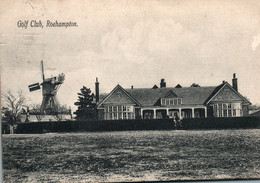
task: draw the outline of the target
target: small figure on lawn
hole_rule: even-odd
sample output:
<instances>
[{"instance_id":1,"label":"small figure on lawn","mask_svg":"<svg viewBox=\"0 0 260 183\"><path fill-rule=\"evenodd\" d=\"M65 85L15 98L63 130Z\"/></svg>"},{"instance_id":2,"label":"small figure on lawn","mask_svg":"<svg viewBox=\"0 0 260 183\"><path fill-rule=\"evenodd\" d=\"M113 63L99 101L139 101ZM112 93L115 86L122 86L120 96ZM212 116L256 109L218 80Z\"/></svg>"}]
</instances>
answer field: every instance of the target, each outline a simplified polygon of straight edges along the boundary
<instances>
[{"instance_id":1,"label":"small figure on lawn","mask_svg":"<svg viewBox=\"0 0 260 183\"><path fill-rule=\"evenodd\" d=\"M175 113L175 126L178 127L182 127L182 123L177 113Z\"/></svg>"},{"instance_id":2,"label":"small figure on lawn","mask_svg":"<svg viewBox=\"0 0 260 183\"><path fill-rule=\"evenodd\" d=\"M174 126L177 127L177 122L176 117L177 119L177 115L178 114L174 113L173 118Z\"/></svg>"}]
</instances>

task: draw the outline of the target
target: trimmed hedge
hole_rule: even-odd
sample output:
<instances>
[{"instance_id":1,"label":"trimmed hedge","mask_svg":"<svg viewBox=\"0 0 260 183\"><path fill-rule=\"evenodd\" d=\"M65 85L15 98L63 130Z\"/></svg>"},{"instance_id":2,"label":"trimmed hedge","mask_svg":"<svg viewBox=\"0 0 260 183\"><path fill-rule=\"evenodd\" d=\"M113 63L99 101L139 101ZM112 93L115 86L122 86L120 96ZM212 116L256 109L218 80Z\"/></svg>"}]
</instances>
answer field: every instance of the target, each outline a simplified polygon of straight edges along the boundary
<instances>
[{"instance_id":1,"label":"trimmed hedge","mask_svg":"<svg viewBox=\"0 0 260 183\"><path fill-rule=\"evenodd\" d=\"M90 131L88 132L97 131L119 131L142 130L165 130L182 129L186 130L193 129L219 129L242 128L256 128L260 127L260 117L239 117L237 118L205 118L183 119L182 122L182 126L179 125L176 127L172 119L155 119L143 120L145 119L137 120L119 120L85 121L75 121L53 122L42 122L26 123L22 123L18 124L16 133L37 133L60 132L75 132Z\"/></svg>"},{"instance_id":2,"label":"trimmed hedge","mask_svg":"<svg viewBox=\"0 0 260 183\"><path fill-rule=\"evenodd\" d=\"M226 118L222 117L224 118L203 118L183 119L183 129L223 129L242 128L259 128L260 126L260 117L238 117Z\"/></svg>"}]
</instances>

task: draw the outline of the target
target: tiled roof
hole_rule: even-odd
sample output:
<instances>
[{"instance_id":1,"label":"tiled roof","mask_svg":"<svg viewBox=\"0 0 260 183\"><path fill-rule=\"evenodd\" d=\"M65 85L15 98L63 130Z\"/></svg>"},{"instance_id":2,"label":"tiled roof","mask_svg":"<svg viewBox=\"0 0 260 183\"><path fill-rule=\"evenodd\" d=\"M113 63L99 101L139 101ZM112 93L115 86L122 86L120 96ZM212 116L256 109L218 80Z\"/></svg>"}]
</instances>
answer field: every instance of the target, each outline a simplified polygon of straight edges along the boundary
<instances>
[{"instance_id":1,"label":"tiled roof","mask_svg":"<svg viewBox=\"0 0 260 183\"><path fill-rule=\"evenodd\" d=\"M124 89L143 106L154 106L160 97L161 98L165 97L165 96L171 89L178 97L182 98L182 104L186 105L187 104L204 104L204 103L207 99L217 87L215 86L213 87L190 87L176 88L170 87L153 89L149 88L145 88L139 89L140 88L132 89Z\"/></svg>"},{"instance_id":2,"label":"tiled roof","mask_svg":"<svg viewBox=\"0 0 260 183\"><path fill-rule=\"evenodd\" d=\"M172 91L173 93L177 95L177 98L182 98L182 104L185 105L191 105L193 104L198 105L202 105L207 104L211 100L214 95L218 93L223 86L226 85L232 88L232 86L228 84L230 83L224 82L223 83L217 86L199 87L186 87L178 88L174 87L156 88L157 89L150 88L140 88L128 89L124 89L120 86L123 90L124 90L140 104L145 107L149 107L158 105L158 100L161 98L167 97L168 92ZM240 97L244 100L245 104L251 104L247 99L237 92ZM102 102L108 94L102 93L104 94L100 94L100 100L102 104Z\"/></svg>"},{"instance_id":3,"label":"tiled roof","mask_svg":"<svg viewBox=\"0 0 260 183\"><path fill-rule=\"evenodd\" d=\"M208 97L205 102L206 103L220 90L225 84L225 82L223 82L223 83L216 87L215 88L215 89Z\"/></svg>"}]
</instances>

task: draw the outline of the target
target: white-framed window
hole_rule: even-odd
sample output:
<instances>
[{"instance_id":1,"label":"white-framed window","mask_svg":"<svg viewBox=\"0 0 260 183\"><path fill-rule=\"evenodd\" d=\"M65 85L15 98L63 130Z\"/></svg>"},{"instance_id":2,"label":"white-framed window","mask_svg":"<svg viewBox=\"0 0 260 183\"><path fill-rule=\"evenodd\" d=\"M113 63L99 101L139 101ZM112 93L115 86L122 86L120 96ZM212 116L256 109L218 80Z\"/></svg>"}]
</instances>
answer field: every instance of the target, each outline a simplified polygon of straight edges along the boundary
<instances>
[{"instance_id":1,"label":"white-framed window","mask_svg":"<svg viewBox=\"0 0 260 183\"><path fill-rule=\"evenodd\" d=\"M181 105L182 103L182 99L180 98L162 98L161 100L161 104L162 106L167 105L167 106L170 105Z\"/></svg>"},{"instance_id":2,"label":"white-framed window","mask_svg":"<svg viewBox=\"0 0 260 183\"><path fill-rule=\"evenodd\" d=\"M127 115L128 114L124 112L123 115L123 119L126 119Z\"/></svg>"},{"instance_id":3,"label":"white-framed window","mask_svg":"<svg viewBox=\"0 0 260 183\"><path fill-rule=\"evenodd\" d=\"M162 105L163 105L167 104L165 103L165 99L162 99L161 101Z\"/></svg>"},{"instance_id":4,"label":"white-framed window","mask_svg":"<svg viewBox=\"0 0 260 183\"><path fill-rule=\"evenodd\" d=\"M125 106L109 106L105 107L105 119L110 120L127 119L135 119L135 113L134 106L127 105Z\"/></svg>"},{"instance_id":5,"label":"white-framed window","mask_svg":"<svg viewBox=\"0 0 260 183\"><path fill-rule=\"evenodd\" d=\"M130 106L126 106L126 111L130 112L128 111L130 111Z\"/></svg>"},{"instance_id":6,"label":"white-framed window","mask_svg":"<svg viewBox=\"0 0 260 183\"><path fill-rule=\"evenodd\" d=\"M220 103L216 104L213 104L213 116L218 117L236 117L241 116L241 104L239 103Z\"/></svg>"},{"instance_id":7,"label":"white-framed window","mask_svg":"<svg viewBox=\"0 0 260 183\"><path fill-rule=\"evenodd\" d=\"M114 119L118 119L118 113L114 113Z\"/></svg>"},{"instance_id":8,"label":"white-framed window","mask_svg":"<svg viewBox=\"0 0 260 183\"><path fill-rule=\"evenodd\" d=\"M128 116L127 117L128 119L132 119L132 113L127 113Z\"/></svg>"},{"instance_id":9,"label":"white-framed window","mask_svg":"<svg viewBox=\"0 0 260 183\"><path fill-rule=\"evenodd\" d=\"M180 97L177 102L179 106L181 103L182 105L182 99Z\"/></svg>"},{"instance_id":10,"label":"white-framed window","mask_svg":"<svg viewBox=\"0 0 260 183\"><path fill-rule=\"evenodd\" d=\"M223 109L223 117L227 117L227 109Z\"/></svg>"},{"instance_id":11,"label":"white-framed window","mask_svg":"<svg viewBox=\"0 0 260 183\"><path fill-rule=\"evenodd\" d=\"M118 114L118 119L122 119L122 113L120 111Z\"/></svg>"},{"instance_id":12,"label":"white-framed window","mask_svg":"<svg viewBox=\"0 0 260 183\"><path fill-rule=\"evenodd\" d=\"M233 109L233 117L234 117L238 116L236 114L236 109Z\"/></svg>"}]
</instances>

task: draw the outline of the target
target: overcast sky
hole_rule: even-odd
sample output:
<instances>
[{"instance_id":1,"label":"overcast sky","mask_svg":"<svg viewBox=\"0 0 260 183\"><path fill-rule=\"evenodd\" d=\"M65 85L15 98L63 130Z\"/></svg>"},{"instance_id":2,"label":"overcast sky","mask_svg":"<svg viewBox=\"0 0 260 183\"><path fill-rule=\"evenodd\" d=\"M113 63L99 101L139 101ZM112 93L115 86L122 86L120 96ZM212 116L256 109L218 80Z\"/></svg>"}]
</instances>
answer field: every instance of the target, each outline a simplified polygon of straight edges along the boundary
<instances>
[{"instance_id":1,"label":"overcast sky","mask_svg":"<svg viewBox=\"0 0 260 183\"><path fill-rule=\"evenodd\" d=\"M140 0L136 1L54 1L18 1L6 0L1 2L0 27L1 90L5 91L9 89L13 91L20 89L31 99L31 103L41 103L41 91L29 92L28 85L41 81L40 60L44 61L46 77L55 76L63 72L66 78L58 93L58 98L61 104L66 104L76 110L73 104L77 99L77 93L83 85L90 87L94 93L95 78L98 77L100 82L100 93L108 93L118 84L125 88L130 88L132 84L136 88L144 87L149 88L155 84L159 85L160 79L165 78L168 86L175 86L179 83L183 86L189 86L193 83L197 83L203 86L217 86L225 80L232 84L232 75L236 72L238 79L238 87L241 94L248 97L253 104L260 103L260 45L260 1L237 0L209 1L198 0L188 1L183 0L151 1ZM40 20L45 24L47 20L54 21L76 21L79 27L57 28L34 28L30 27L26 29L17 27L18 20Z\"/></svg>"}]
</instances>

